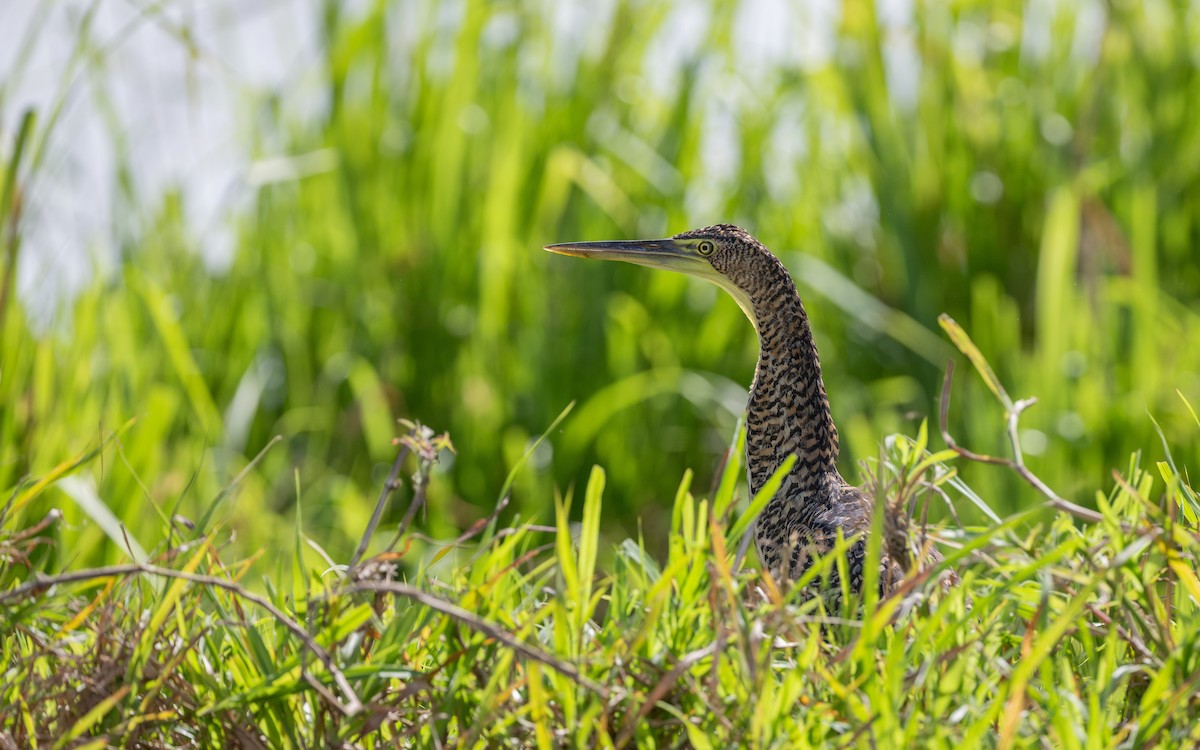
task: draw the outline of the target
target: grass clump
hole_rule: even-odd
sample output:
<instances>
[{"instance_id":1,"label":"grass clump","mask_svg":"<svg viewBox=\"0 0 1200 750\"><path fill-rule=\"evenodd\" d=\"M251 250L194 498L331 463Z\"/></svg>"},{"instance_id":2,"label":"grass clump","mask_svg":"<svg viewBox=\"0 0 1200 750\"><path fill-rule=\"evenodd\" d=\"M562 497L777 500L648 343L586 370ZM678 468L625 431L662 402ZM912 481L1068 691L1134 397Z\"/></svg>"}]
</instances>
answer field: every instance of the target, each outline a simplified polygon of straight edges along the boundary
<instances>
[{"instance_id":1,"label":"grass clump","mask_svg":"<svg viewBox=\"0 0 1200 750\"><path fill-rule=\"evenodd\" d=\"M306 538L297 533L293 579L291 591L276 588L283 575L247 583L251 559L228 560L227 528L173 525L149 560L43 576L33 562L52 538L57 516L17 529L12 510L46 482L19 485L0 519L0 651L4 672L0 709L0 746L461 747L792 747L819 746L1180 747L1200 742L1200 597L1197 495L1169 455L1148 471L1136 455L1080 523L1020 460L978 456L956 445L931 455L925 435L891 438L870 471L881 502L898 505L901 520L931 499L977 498L956 474L956 462L1005 462L1048 502L984 528L933 529L963 584L939 593L928 575L910 577L889 597L870 596L832 614L736 562L757 503L740 504L737 450L711 498L694 496L686 475L674 502L666 557L655 561L641 541L625 540L605 557L599 533L606 473L595 467L582 493L582 521L571 524L571 496L556 501L553 526L498 520L507 503L456 539L414 556L412 527L433 463L448 441L416 426L406 436L379 504L385 504L409 453L416 465L411 506L385 551L321 569L301 569ZM948 320L947 325L979 366L974 345ZM839 563L832 554L812 574ZM80 459L96 460L111 443Z\"/></svg>"}]
</instances>

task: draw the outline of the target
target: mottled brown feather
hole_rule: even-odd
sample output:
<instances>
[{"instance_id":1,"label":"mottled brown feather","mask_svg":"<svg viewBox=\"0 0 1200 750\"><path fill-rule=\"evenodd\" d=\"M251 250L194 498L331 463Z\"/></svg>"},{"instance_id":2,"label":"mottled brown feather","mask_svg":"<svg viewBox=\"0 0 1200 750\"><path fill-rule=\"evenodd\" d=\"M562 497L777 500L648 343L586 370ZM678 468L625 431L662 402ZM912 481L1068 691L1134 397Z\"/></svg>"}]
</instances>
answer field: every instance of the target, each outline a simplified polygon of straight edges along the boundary
<instances>
[{"instance_id":1,"label":"mottled brown feather","mask_svg":"<svg viewBox=\"0 0 1200 750\"><path fill-rule=\"evenodd\" d=\"M798 459L779 490L757 520L755 540L762 563L777 581L792 581L800 577L818 556L830 551L839 533L845 538L858 537L846 554L850 589L861 593L866 553L865 539L871 527L873 503L862 491L846 482L837 470L839 440L821 373L820 362L805 308L787 268L760 242L739 226L717 225L678 234L675 239L710 239L717 245L708 262L749 298L760 342L760 352L747 406L746 458L751 494L756 493L792 453ZM903 576L902 566L892 559L885 544L879 578L882 592ZM840 599L841 586L835 568L827 583L818 582L813 590L835 603ZM942 558L933 550L923 564L934 564Z\"/></svg>"}]
</instances>

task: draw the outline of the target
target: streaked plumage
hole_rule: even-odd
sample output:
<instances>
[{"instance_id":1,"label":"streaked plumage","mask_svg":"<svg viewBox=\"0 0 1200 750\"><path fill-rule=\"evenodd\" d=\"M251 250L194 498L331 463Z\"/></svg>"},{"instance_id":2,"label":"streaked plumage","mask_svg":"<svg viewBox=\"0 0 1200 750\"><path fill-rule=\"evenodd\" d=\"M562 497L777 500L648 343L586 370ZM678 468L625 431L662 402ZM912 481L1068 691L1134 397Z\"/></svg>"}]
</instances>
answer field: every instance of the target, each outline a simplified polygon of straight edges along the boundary
<instances>
[{"instance_id":1,"label":"streaked plumage","mask_svg":"<svg viewBox=\"0 0 1200 750\"><path fill-rule=\"evenodd\" d=\"M732 225L716 225L679 234L667 240L579 243L547 246L547 250L570 255L620 260L675 270L706 278L729 292L754 324L760 340L760 352L747 407L746 459L751 493L756 493L792 453L798 457L780 489L758 518L755 541L762 563L777 581L797 580L808 568L815 557L830 550L838 535L858 538L846 553L850 588L861 592L866 554L865 535L870 531L873 503L862 491L846 482L837 469L839 443L807 314L791 277L782 263L761 243L744 230ZM880 570L880 588L885 590L903 575L903 567L889 556L886 544ZM834 603L840 598L841 586L835 568L822 592ZM935 550L925 563L941 559Z\"/></svg>"}]
</instances>

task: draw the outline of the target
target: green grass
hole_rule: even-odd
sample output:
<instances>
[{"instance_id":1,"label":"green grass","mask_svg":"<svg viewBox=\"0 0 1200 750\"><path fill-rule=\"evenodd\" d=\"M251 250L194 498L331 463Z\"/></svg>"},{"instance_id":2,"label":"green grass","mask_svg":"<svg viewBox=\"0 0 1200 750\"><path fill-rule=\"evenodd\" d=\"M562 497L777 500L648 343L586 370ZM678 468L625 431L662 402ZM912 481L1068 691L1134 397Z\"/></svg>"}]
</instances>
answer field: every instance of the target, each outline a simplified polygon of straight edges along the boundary
<instances>
[{"instance_id":1,"label":"green grass","mask_svg":"<svg viewBox=\"0 0 1200 750\"><path fill-rule=\"evenodd\" d=\"M248 141L255 158L295 158L305 175L247 187L247 210L220 217L236 238L232 266L211 274L183 209L190 186L138 195L129 163L120 163L111 184L122 211L111 238L121 261L62 306L50 328L35 326L12 286L71 97L86 97L105 113L119 161L130 140L105 82L118 74L94 25L95 5L71 21L78 26L52 105L37 113L12 112L11 85L42 40L33 24L11 70L0 72L0 111L18 129L0 135L0 593L28 581L146 557L158 565L237 582L247 591L183 584L141 570L3 603L3 728L12 737L46 726L56 736L194 744L376 742L373 708L352 718L303 680L302 663L344 703L316 652L284 621L294 621L331 654L360 700L388 706L387 731L425 744L455 736L485 743L573 744L567 730L618 742L628 724L640 745L684 743L686 716L701 722L689 741L792 745L788 732L817 743L901 745L905 735L942 737L944 742L1059 746L1195 743L1185 718L1196 711L1194 469L1200 450L1200 83L1196 13L1170 4L1109 4L1094 52L1075 4L917 3L914 25L891 31L867 0L846 0L828 60L751 68L731 31L738 6L716 2L677 70L653 69L683 4L620 3L585 43L562 38L541 7L471 1L439 23L434 3L369 3L352 15L333 2L318 13L322 43L315 86L326 106L315 119L299 119L286 92L245 92ZM745 506L734 471L721 472L752 375L753 331L733 303L694 279L547 256L539 246L551 241L658 236L717 221L748 225L792 269L813 320L844 453L843 474L874 477L901 496L905 439L937 421L943 369L957 354L937 328L942 313L957 319L991 362L1011 401L1036 395L1020 417L1024 462L1061 500L1098 510L1104 522L1074 524L1035 508L1048 499L1011 469L958 460L942 489L957 498L954 523L945 502L928 503L949 544L978 544L956 562L974 604L965 610L961 593L919 606L897 618L869 601L863 625L819 629L727 568ZM366 530L372 553L387 546L417 494L423 508L397 549L403 579L550 657L548 664L409 598L347 592L336 567L349 561ZM398 417L422 420L454 437L423 491L403 483L379 526L369 525L395 451ZM969 449L1011 456L1006 410L983 380L959 376L947 427ZM921 75L911 101L888 82L888 50L909 48ZM198 66L219 63L204 45L188 46ZM243 597L265 595L282 618ZM44 19L70 19L57 5L41 9ZM1042 53L1026 35L1048 28ZM161 8L149 6L138 23L155 24Z\"/></svg>"},{"instance_id":2,"label":"green grass","mask_svg":"<svg viewBox=\"0 0 1200 750\"><path fill-rule=\"evenodd\" d=\"M582 493L582 524L572 529L568 499L557 501L554 526L500 525L495 517L442 547L403 584L367 572L406 563L414 538L410 529L354 575L331 562L327 570L301 569L302 531L294 539L292 590L254 595L243 586L253 560L223 561L220 527L207 537L176 527L154 562L75 572L0 593L6 672L0 737L33 747L90 738L91 746L416 746L659 747L954 746L1181 747L1200 741L1194 715L1200 704L1200 538L1194 533L1200 498L1169 461L1145 472L1134 460L1109 492L1097 495L1100 522L1078 526L1068 516L1034 508L997 524L954 532L946 564L958 568L963 583L943 593L928 579L908 578L895 596L848 603L846 612L825 613L820 601L780 593L773 582L736 566L734 554L754 509L738 509L736 490L743 478L736 458L712 498L693 496L687 474L674 501L667 556L658 562L634 539L617 546L610 570L598 568L605 471L595 467ZM954 450L928 454L924 429L916 440L896 435L874 469L881 500L919 511L922 501L971 493L957 478ZM25 567L56 522L14 530L9 512L1 519L0 554ZM437 442L412 432L405 442L419 458L415 488L438 455ZM24 487L9 511L46 485ZM809 574L820 575L839 562L833 554Z\"/></svg>"}]
</instances>

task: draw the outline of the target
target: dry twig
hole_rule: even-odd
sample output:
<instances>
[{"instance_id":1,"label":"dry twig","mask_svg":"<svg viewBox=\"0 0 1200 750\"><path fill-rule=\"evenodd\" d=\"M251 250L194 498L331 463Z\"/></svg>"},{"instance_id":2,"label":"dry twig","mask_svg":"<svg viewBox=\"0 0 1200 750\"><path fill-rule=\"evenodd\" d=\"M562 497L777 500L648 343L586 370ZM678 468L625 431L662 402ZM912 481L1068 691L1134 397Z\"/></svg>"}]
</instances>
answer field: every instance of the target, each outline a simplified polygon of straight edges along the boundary
<instances>
[{"instance_id":1,"label":"dry twig","mask_svg":"<svg viewBox=\"0 0 1200 750\"><path fill-rule=\"evenodd\" d=\"M362 580L347 585L326 596L363 592L389 593L409 599L456 620L502 644L525 657L543 664L570 678L582 686L606 699L611 695L607 688L584 675L573 665L519 639L492 623L486 621L469 611L420 589L406 584L392 581Z\"/></svg>"},{"instance_id":2,"label":"dry twig","mask_svg":"<svg viewBox=\"0 0 1200 750\"><path fill-rule=\"evenodd\" d=\"M1103 522L1103 514L1084 507L1060 497L1025 465L1017 428L1021 412L1036 403L1036 397L1016 401L1006 415L1008 436L1015 458L1011 459L976 453L960 446L951 435L948 428L948 416L954 365L952 359L947 365L940 402L940 428L941 434L948 447L959 455L971 461L1005 466L1011 469L1046 498L1048 505L1082 520L1092 523Z\"/></svg>"},{"instance_id":3,"label":"dry twig","mask_svg":"<svg viewBox=\"0 0 1200 750\"><path fill-rule=\"evenodd\" d=\"M252 593L233 581L218 577L192 573L141 563L133 563L89 569L42 577L0 594L0 604L34 595L55 586L75 582L108 578L146 575L185 580L194 583L224 589L240 598L262 607L304 644L326 668L345 699L344 703L330 693L321 693L343 714L350 718L363 710L363 704L330 653L315 640L299 623L262 596ZM305 670L305 679L312 683L312 676Z\"/></svg>"}]
</instances>

